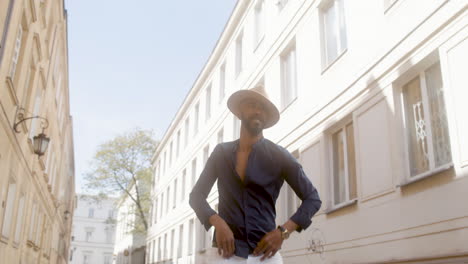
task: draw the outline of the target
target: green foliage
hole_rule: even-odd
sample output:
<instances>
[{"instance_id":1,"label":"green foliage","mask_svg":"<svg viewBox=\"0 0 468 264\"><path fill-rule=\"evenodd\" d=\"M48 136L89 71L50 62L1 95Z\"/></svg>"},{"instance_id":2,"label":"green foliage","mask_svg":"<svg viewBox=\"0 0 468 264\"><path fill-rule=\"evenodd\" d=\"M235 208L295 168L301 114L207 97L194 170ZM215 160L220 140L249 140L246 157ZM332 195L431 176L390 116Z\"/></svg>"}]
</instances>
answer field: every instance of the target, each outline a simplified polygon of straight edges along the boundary
<instances>
[{"instance_id":1,"label":"green foliage","mask_svg":"<svg viewBox=\"0 0 468 264\"><path fill-rule=\"evenodd\" d=\"M145 233L148 227L147 220L149 213L151 203L150 194L152 183L151 159L158 143L152 138L153 134L149 131L138 129L133 130L119 135L113 139L102 144L98 148L93 159L90 164L90 170L85 176L85 186L87 193L95 195L99 199L104 199L110 196L117 197L131 201L133 209L128 211L128 214L135 214L137 217L131 229L137 233Z\"/></svg>"}]
</instances>

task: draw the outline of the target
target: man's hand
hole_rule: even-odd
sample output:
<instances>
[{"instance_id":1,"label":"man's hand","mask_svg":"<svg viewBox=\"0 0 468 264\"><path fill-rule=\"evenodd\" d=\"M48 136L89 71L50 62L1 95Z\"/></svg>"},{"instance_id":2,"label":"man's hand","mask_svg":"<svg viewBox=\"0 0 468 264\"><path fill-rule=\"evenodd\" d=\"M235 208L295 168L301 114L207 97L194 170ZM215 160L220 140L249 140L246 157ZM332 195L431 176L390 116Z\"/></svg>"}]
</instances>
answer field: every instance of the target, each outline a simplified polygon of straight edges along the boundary
<instances>
[{"instance_id":1,"label":"man's hand","mask_svg":"<svg viewBox=\"0 0 468 264\"><path fill-rule=\"evenodd\" d=\"M216 241L218 248L218 253L225 258L230 258L234 253L235 248L233 232L227 224L219 215L215 214L216 215L211 216L209 220L211 224L215 227L216 231Z\"/></svg>"},{"instance_id":2,"label":"man's hand","mask_svg":"<svg viewBox=\"0 0 468 264\"><path fill-rule=\"evenodd\" d=\"M276 229L266 234L258 243L253 253L256 256L264 254L260 261L262 261L267 258L270 258L275 255L277 251L281 248L283 241L283 239L281 235L281 231L278 229Z\"/></svg>"}]
</instances>

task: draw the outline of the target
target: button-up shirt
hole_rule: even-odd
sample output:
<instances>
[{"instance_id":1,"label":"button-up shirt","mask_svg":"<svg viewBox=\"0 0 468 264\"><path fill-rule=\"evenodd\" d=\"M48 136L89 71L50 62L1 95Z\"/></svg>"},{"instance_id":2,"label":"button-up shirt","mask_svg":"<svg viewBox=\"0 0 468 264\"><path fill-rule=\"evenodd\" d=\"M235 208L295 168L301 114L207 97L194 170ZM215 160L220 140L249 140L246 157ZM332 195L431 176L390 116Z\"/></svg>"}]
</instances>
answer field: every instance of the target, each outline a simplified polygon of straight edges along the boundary
<instances>
[{"instance_id":1,"label":"button-up shirt","mask_svg":"<svg viewBox=\"0 0 468 264\"><path fill-rule=\"evenodd\" d=\"M232 231L235 239L235 255L246 258L251 254L263 236L276 228L275 221L276 213L275 204L284 181L288 183L302 201L300 206L290 219L299 226L298 231L305 229L311 224L311 218L320 209L321 201L317 191L305 174L299 162L284 148L266 139L262 138L254 144L248 157L244 180L242 181L235 169L237 148L239 144L239 140L219 144L215 147L190 195L190 204L207 231L210 227L209 218L216 213L210 206L206 200L216 180L219 194L219 216L225 221Z\"/></svg>"}]
</instances>

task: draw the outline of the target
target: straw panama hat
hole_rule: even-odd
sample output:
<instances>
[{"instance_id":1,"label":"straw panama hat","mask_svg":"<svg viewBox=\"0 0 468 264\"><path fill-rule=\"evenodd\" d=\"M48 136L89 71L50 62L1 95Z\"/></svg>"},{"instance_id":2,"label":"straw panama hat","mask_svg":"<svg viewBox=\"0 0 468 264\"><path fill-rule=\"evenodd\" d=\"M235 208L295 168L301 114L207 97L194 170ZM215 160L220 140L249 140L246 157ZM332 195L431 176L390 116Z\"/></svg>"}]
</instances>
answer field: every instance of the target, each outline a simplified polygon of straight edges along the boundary
<instances>
[{"instance_id":1,"label":"straw panama hat","mask_svg":"<svg viewBox=\"0 0 468 264\"><path fill-rule=\"evenodd\" d=\"M240 119L240 115L241 111L240 112L241 103L245 100L249 98L255 99L263 104L265 108L266 117L265 124L265 129L271 127L277 123L280 117L279 111L273 103L268 99L268 95L266 93L263 85L258 85L253 88L249 90L241 90L237 91L230 96L227 102L227 106L232 113Z\"/></svg>"}]
</instances>

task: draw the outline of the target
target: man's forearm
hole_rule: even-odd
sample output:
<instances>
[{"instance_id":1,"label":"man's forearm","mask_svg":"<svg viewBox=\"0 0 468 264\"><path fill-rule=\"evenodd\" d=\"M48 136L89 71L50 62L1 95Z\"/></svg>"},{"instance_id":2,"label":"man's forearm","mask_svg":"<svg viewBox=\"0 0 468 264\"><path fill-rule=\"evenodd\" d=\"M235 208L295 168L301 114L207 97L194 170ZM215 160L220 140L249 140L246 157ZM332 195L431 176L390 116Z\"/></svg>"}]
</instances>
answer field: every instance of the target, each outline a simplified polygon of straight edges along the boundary
<instances>
[{"instance_id":1,"label":"man's forearm","mask_svg":"<svg viewBox=\"0 0 468 264\"><path fill-rule=\"evenodd\" d=\"M223 219L217 214L213 214L213 215L209 217L209 223L216 228L218 226L223 223L225 223L224 219Z\"/></svg>"}]
</instances>

